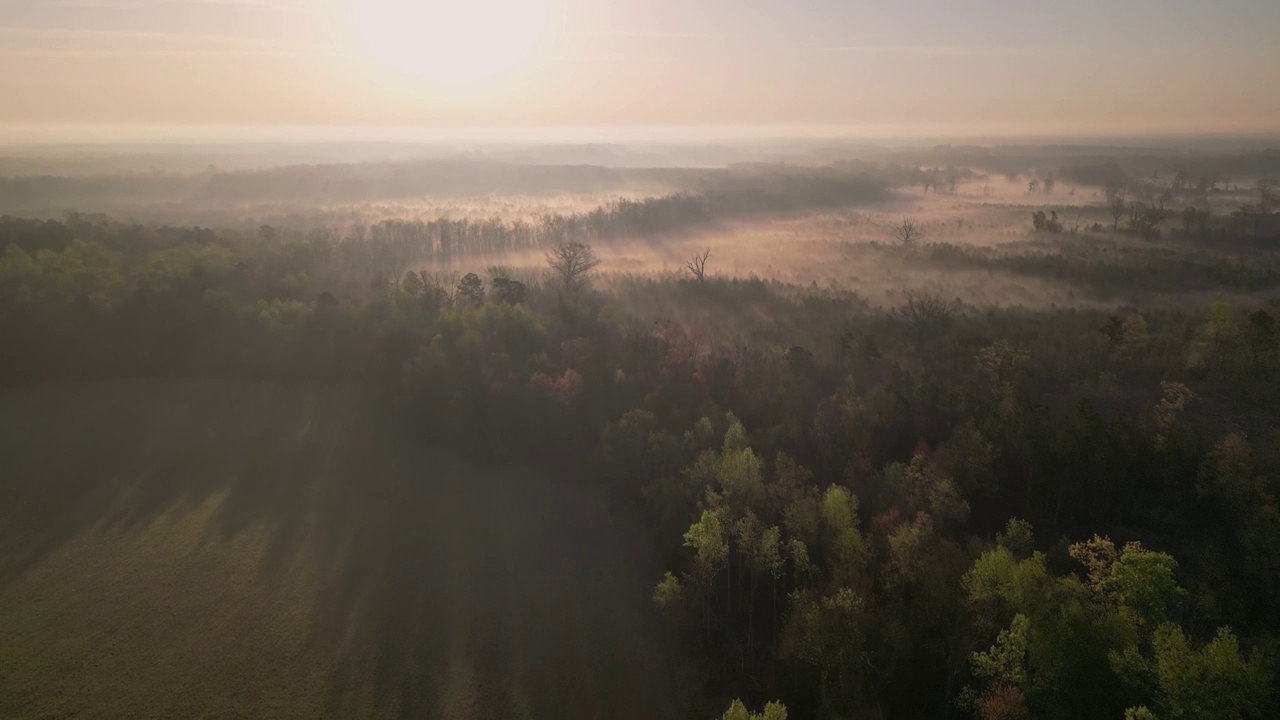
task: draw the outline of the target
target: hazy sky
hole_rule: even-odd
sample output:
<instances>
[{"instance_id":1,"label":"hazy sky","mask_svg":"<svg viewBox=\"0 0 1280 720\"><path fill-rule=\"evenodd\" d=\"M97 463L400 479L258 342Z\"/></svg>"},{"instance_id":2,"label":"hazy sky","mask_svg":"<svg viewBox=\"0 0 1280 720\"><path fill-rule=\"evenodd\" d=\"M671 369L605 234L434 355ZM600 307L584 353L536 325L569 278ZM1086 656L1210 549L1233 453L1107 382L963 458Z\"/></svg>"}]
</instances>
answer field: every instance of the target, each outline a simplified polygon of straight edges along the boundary
<instances>
[{"instance_id":1,"label":"hazy sky","mask_svg":"<svg viewBox=\"0 0 1280 720\"><path fill-rule=\"evenodd\" d=\"M847 126L874 134L1112 133L1280 130L1280 0L639 0L149 0L0 0L0 124L82 123L351 125L768 124Z\"/></svg>"}]
</instances>

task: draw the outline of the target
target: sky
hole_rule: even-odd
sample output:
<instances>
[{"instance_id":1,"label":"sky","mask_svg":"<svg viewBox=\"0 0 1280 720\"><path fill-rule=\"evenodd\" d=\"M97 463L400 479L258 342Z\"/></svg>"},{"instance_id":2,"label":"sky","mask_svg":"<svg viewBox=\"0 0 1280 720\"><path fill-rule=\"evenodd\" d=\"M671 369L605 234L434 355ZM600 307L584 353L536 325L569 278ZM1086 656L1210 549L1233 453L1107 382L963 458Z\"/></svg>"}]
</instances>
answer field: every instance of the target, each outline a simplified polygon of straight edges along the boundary
<instances>
[{"instance_id":1,"label":"sky","mask_svg":"<svg viewBox=\"0 0 1280 720\"><path fill-rule=\"evenodd\" d=\"M682 126L750 126L824 128L877 136L948 135L1068 135L1274 132L1280 127L1280 0L893 0L333 0L0 0L0 136L26 126L330 126L339 127Z\"/></svg>"}]
</instances>

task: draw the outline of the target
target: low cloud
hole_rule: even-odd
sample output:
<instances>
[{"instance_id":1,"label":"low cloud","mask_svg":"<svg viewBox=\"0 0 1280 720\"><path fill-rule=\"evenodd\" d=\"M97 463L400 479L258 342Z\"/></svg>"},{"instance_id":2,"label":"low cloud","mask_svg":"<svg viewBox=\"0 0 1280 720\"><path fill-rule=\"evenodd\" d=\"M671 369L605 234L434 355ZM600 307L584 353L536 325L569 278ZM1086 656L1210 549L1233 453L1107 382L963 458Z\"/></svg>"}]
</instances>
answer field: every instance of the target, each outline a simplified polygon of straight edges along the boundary
<instances>
[{"instance_id":1,"label":"low cloud","mask_svg":"<svg viewBox=\"0 0 1280 720\"><path fill-rule=\"evenodd\" d=\"M0 40L7 39L26 44L0 48L0 57L122 57L218 55L222 56L285 55L315 53L333 49L330 45L274 39L198 33L60 28L0 27Z\"/></svg>"},{"instance_id":2,"label":"low cloud","mask_svg":"<svg viewBox=\"0 0 1280 720\"><path fill-rule=\"evenodd\" d=\"M847 46L834 46L821 48L823 52L857 54L888 54L939 57L1005 57L1025 55L1030 51L1024 48L972 46L954 45L849 45Z\"/></svg>"}]
</instances>

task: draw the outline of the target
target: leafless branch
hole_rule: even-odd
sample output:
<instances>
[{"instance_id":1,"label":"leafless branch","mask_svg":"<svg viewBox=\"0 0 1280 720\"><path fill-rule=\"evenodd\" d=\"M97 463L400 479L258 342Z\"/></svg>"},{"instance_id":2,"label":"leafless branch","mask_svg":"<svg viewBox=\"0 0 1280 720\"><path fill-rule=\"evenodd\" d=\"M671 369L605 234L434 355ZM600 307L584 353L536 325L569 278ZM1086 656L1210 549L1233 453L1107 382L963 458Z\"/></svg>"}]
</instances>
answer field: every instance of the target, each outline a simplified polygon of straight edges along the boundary
<instances>
[{"instance_id":1,"label":"leafless branch","mask_svg":"<svg viewBox=\"0 0 1280 720\"><path fill-rule=\"evenodd\" d=\"M709 249L700 254L695 254L692 260L687 263L688 270L699 283L705 280L706 265L711 253Z\"/></svg>"},{"instance_id":2,"label":"leafless branch","mask_svg":"<svg viewBox=\"0 0 1280 720\"><path fill-rule=\"evenodd\" d=\"M908 218L904 218L901 223L893 227L893 233L902 245L907 246L913 245L917 241L924 237L923 229L912 219Z\"/></svg>"},{"instance_id":3,"label":"leafless branch","mask_svg":"<svg viewBox=\"0 0 1280 720\"><path fill-rule=\"evenodd\" d=\"M565 288L573 291L582 290L588 285L590 272L600 264L591 247L574 241L555 246L547 252L546 261Z\"/></svg>"}]
</instances>

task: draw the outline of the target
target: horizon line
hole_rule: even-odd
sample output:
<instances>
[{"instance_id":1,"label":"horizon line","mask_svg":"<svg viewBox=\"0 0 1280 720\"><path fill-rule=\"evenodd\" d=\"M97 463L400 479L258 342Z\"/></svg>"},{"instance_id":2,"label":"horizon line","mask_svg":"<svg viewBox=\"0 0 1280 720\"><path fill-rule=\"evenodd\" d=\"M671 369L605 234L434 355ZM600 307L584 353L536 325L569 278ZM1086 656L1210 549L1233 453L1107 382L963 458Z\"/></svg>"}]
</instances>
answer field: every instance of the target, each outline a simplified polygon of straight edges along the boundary
<instances>
[{"instance_id":1,"label":"horizon line","mask_svg":"<svg viewBox=\"0 0 1280 720\"><path fill-rule=\"evenodd\" d=\"M64 122L30 123L0 122L0 146L160 145L171 144L229 144L263 142L275 144L327 144L334 143L428 145L444 143L530 143L580 145L638 142L818 141L890 142L999 141L1003 144L1056 140L1280 139L1280 127L1269 129L1127 129L1083 131L962 125L946 128L921 124L879 123L651 123L617 124L606 123L514 124L418 124L220 123L180 123ZM583 136L588 131L599 133L596 137ZM76 138L81 133L95 137Z\"/></svg>"}]
</instances>

